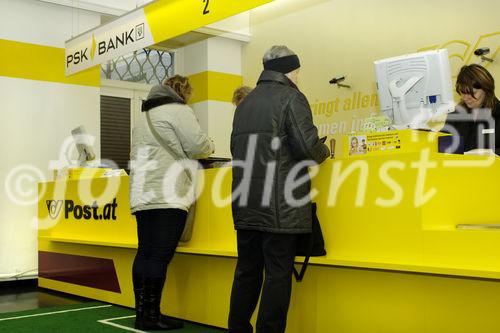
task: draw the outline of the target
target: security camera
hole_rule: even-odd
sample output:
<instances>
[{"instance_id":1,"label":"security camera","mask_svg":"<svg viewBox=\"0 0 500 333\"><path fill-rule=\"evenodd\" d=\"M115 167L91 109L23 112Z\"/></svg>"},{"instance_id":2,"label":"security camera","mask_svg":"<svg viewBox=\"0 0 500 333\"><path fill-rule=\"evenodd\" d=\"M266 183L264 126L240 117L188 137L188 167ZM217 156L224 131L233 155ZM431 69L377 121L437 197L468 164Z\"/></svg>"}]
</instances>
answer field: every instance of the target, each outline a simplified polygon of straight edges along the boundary
<instances>
[{"instance_id":1,"label":"security camera","mask_svg":"<svg viewBox=\"0 0 500 333\"><path fill-rule=\"evenodd\" d=\"M493 62L493 59L485 56L490 53L490 48L486 47L482 47L484 48L479 48L474 51L474 53L475 55L480 57L482 60L483 61Z\"/></svg>"},{"instance_id":2,"label":"security camera","mask_svg":"<svg viewBox=\"0 0 500 333\"><path fill-rule=\"evenodd\" d=\"M341 76L337 76L330 80L329 83L332 84L337 85L338 88L342 88L340 87L347 88L351 88L351 86L349 85L341 84L345 79L345 75L339 75Z\"/></svg>"},{"instance_id":3,"label":"security camera","mask_svg":"<svg viewBox=\"0 0 500 333\"><path fill-rule=\"evenodd\" d=\"M333 78L328 82L331 84L337 84L344 81L345 80L345 76L338 76Z\"/></svg>"},{"instance_id":4,"label":"security camera","mask_svg":"<svg viewBox=\"0 0 500 333\"><path fill-rule=\"evenodd\" d=\"M486 55L490 53L490 48L486 47L482 47L484 48L479 48L474 51L474 54L477 56L482 56Z\"/></svg>"}]
</instances>

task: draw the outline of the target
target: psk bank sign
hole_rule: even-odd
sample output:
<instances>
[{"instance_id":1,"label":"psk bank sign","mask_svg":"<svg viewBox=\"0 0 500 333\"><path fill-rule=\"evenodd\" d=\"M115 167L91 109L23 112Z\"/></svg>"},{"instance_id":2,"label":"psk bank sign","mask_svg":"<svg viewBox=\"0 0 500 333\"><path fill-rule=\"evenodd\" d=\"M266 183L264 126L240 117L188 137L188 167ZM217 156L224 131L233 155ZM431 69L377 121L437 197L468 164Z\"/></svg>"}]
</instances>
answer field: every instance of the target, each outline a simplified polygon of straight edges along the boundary
<instances>
[{"instance_id":1,"label":"psk bank sign","mask_svg":"<svg viewBox=\"0 0 500 333\"><path fill-rule=\"evenodd\" d=\"M116 58L134 51L154 44L152 35L143 10L142 8L89 32L85 33L66 42L65 53L65 72L67 76L84 70Z\"/></svg>"}]
</instances>

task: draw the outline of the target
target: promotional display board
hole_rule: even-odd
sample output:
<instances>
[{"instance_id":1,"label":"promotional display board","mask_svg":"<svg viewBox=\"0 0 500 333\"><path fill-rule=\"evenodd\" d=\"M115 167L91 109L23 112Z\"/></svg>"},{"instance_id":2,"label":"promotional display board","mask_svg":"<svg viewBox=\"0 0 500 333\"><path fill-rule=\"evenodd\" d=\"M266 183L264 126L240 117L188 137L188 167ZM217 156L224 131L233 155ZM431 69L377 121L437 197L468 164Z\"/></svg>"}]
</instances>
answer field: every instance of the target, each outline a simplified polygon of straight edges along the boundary
<instances>
[{"instance_id":1,"label":"promotional display board","mask_svg":"<svg viewBox=\"0 0 500 333\"><path fill-rule=\"evenodd\" d=\"M427 149L431 152L437 152L436 140L441 136L445 136L448 134L427 131L407 130L401 130L397 131L377 132L365 133L361 132L353 134L346 135L341 138L342 144L342 154L337 154L337 158L343 157L348 158L366 156L390 155L413 152L415 153Z\"/></svg>"}]
</instances>

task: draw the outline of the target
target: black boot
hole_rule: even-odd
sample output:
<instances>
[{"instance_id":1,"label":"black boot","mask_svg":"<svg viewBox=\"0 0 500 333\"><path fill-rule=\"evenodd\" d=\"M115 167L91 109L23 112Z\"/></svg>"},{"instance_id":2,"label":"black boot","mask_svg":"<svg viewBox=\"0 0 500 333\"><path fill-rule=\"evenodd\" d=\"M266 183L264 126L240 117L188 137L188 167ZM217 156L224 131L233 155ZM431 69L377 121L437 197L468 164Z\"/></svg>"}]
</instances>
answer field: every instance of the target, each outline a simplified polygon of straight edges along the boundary
<instances>
[{"instance_id":1,"label":"black boot","mask_svg":"<svg viewBox=\"0 0 500 333\"><path fill-rule=\"evenodd\" d=\"M160 309L161 294L163 287L164 279L145 279L144 308L142 320L138 323L136 319L136 328L144 330L173 330L183 328L183 323L165 316L161 316Z\"/></svg>"},{"instance_id":2,"label":"black boot","mask_svg":"<svg viewBox=\"0 0 500 333\"><path fill-rule=\"evenodd\" d=\"M141 276L133 275L133 281L135 300L135 306L136 314L135 325L136 327L141 326L144 319L144 307L145 291L145 287L144 280Z\"/></svg>"}]
</instances>

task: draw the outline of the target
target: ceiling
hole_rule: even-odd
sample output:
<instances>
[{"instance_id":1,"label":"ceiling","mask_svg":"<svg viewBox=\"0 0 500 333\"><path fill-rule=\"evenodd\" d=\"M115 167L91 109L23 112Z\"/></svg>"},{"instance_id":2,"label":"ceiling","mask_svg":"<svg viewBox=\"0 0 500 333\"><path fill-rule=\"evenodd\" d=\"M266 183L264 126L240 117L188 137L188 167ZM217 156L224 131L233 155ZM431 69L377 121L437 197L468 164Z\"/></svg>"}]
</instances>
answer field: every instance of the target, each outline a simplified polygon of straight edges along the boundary
<instances>
[{"instance_id":1,"label":"ceiling","mask_svg":"<svg viewBox=\"0 0 500 333\"><path fill-rule=\"evenodd\" d=\"M153 0L39 0L37 1L51 3L64 6L92 11L107 15L118 16L122 15L146 4L155 1Z\"/></svg>"}]
</instances>

